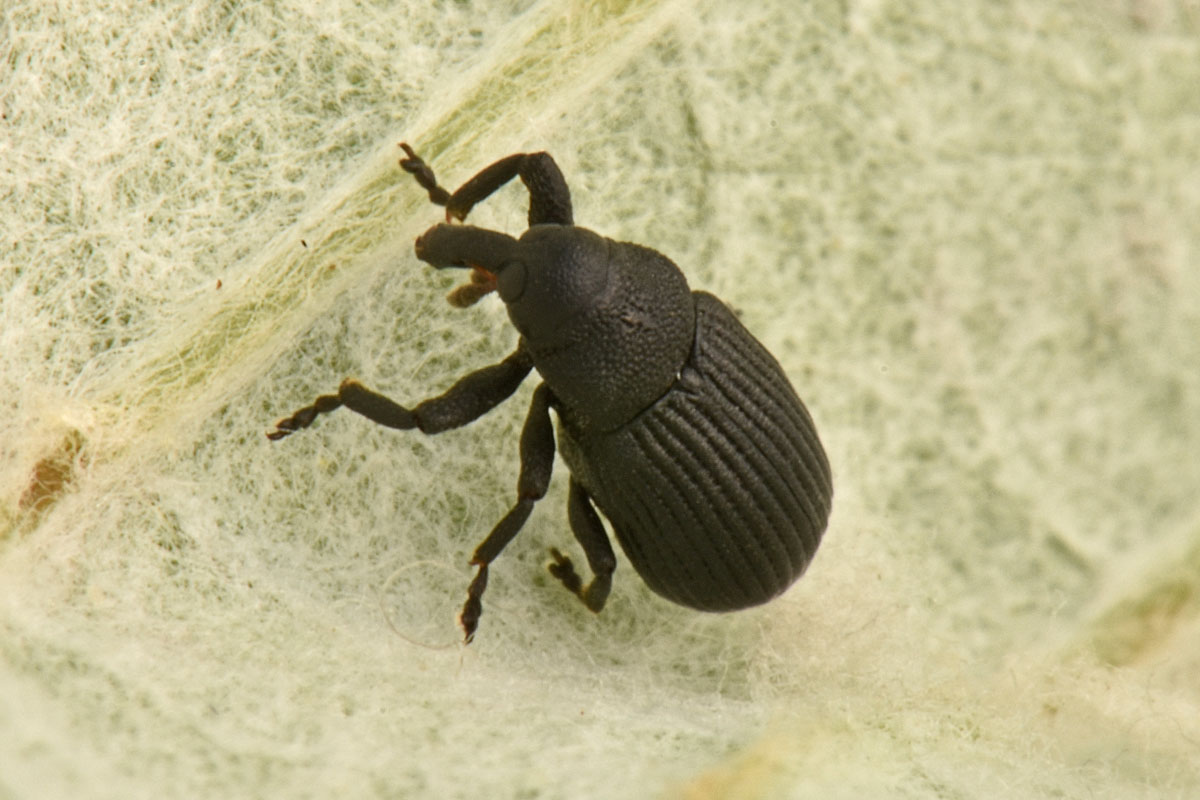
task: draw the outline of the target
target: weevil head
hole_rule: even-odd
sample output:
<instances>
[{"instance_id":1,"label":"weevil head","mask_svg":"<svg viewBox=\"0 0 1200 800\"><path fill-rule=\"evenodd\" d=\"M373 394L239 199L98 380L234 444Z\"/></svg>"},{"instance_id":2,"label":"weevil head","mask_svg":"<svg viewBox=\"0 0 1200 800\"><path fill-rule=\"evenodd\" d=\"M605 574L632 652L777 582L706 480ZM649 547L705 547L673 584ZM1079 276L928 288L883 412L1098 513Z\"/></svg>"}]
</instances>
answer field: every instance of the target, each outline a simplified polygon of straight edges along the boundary
<instances>
[{"instance_id":1,"label":"weevil head","mask_svg":"<svg viewBox=\"0 0 1200 800\"><path fill-rule=\"evenodd\" d=\"M584 228L559 225L535 225L520 238L513 256L497 273L497 289L508 310L512 323L534 349L551 349L569 344L577 332L577 324L592 317L608 286L610 265L610 241Z\"/></svg>"},{"instance_id":2,"label":"weevil head","mask_svg":"<svg viewBox=\"0 0 1200 800\"><path fill-rule=\"evenodd\" d=\"M570 225L544 224L531 226L519 239L488 229L444 224L432 227L415 242L416 256L436 267L470 267L478 274L466 288L454 291L451 301L464 306L496 288L536 368L560 405L577 424L613 430L648 406L672 385L691 349L694 332L694 303L683 274L661 253L637 245L610 240L588 230Z\"/></svg>"},{"instance_id":3,"label":"weevil head","mask_svg":"<svg viewBox=\"0 0 1200 800\"><path fill-rule=\"evenodd\" d=\"M610 240L588 230L573 226L537 225L525 232L497 276L497 288L513 323L523 337L536 368L572 421L604 430L614 430L659 397L671 386L690 350L694 331L694 303L682 273L669 259L645 247Z\"/></svg>"}]
</instances>

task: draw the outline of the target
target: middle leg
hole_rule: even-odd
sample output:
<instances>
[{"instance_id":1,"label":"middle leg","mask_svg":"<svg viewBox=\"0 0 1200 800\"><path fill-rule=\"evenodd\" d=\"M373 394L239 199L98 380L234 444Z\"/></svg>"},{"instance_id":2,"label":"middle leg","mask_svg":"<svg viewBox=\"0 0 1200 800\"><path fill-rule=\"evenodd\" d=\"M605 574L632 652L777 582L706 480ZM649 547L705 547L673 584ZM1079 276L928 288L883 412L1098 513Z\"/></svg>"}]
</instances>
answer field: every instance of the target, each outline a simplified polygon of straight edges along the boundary
<instances>
[{"instance_id":1,"label":"middle leg","mask_svg":"<svg viewBox=\"0 0 1200 800\"><path fill-rule=\"evenodd\" d=\"M473 639L482 611L482 597L487 585L489 565L518 533L528 518L535 503L545 495L550 482L555 450L553 428L549 413L553 395L544 382L535 390L520 439L520 470L517 489L517 502L475 550L469 563L478 567L476 576L469 585L467 599L458 617L468 643Z\"/></svg>"}]
</instances>

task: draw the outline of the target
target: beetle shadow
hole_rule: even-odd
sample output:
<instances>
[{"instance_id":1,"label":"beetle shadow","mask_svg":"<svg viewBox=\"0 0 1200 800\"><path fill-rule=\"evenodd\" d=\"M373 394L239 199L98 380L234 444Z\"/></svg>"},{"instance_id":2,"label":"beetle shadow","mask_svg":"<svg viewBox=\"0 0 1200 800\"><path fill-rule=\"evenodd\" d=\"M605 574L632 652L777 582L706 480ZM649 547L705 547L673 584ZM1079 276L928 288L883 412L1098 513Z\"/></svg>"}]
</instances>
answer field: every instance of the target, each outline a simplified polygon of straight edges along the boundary
<instances>
[{"instance_id":1,"label":"beetle shadow","mask_svg":"<svg viewBox=\"0 0 1200 800\"><path fill-rule=\"evenodd\" d=\"M617 575L627 579L615 587L602 613L592 614L558 584L541 563L526 565L537 570L517 568L514 573L529 575L532 580L510 590L530 593L535 601L516 608L512 591L505 591L489 612L488 627L471 647L482 644L490 649L487 638L497 641L494 647L517 663L509 667L536 672L574 672L596 679L635 684L649 680L658 688L689 695L741 701L750 699L763 674L776 660L774 648L761 616L765 609L754 609L728 614L711 614L680 607L652 593L624 562Z\"/></svg>"}]
</instances>

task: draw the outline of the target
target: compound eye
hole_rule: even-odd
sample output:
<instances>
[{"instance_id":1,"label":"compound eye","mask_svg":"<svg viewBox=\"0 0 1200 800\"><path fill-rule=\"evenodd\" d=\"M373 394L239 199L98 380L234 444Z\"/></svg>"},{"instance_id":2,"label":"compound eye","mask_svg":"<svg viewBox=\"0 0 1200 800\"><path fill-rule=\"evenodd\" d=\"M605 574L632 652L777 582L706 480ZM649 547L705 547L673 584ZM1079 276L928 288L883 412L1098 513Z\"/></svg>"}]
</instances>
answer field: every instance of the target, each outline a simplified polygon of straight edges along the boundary
<instances>
[{"instance_id":1,"label":"compound eye","mask_svg":"<svg viewBox=\"0 0 1200 800\"><path fill-rule=\"evenodd\" d=\"M527 273L524 263L519 261L511 261L505 263L497 275L497 289L502 300L506 303L511 303L519 300L525 289Z\"/></svg>"}]
</instances>

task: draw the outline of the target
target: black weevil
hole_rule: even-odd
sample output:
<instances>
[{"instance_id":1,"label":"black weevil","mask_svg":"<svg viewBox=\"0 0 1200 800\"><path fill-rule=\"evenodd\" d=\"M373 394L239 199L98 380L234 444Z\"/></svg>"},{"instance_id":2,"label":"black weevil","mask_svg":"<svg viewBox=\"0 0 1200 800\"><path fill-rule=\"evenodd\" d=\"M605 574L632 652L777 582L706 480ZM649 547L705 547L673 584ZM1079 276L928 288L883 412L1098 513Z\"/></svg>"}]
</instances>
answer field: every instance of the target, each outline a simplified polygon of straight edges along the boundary
<instances>
[{"instance_id":1,"label":"black weevil","mask_svg":"<svg viewBox=\"0 0 1200 800\"><path fill-rule=\"evenodd\" d=\"M415 241L416 257L437 268L471 268L473 281L450 294L451 303L465 307L494 289L499 294L520 337L515 351L501 362L466 375L443 394L408 409L352 380L280 422L267 438L280 439L343 405L379 424L433 434L468 424L508 398L533 368L541 375L521 436L517 502L476 549L470 563L478 568L459 619L468 642L475 636L490 564L516 535L549 485L556 444L549 410L558 417L558 445L570 472L567 518L594 575L586 587L568 557L554 548L548 570L595 613L604 608L616 560L596 507L607 517L624 552L652 590L675 603L705 611L729 611L761 604L779 595L803 573L815 554L830 513L832 490L830 467L810 416L776 361L719 299L705 292L691 292L682 273L670 259L644 246L611 240L574 225L569 189L548 153L514 154L489 165L451 194L437 184L433 171L404 143L401 164L451 220L464 220L472 207L518 175L530 192L529 229L517 239L498 231L457 224L436 224Z\"/></svg>"}]
</instances>

